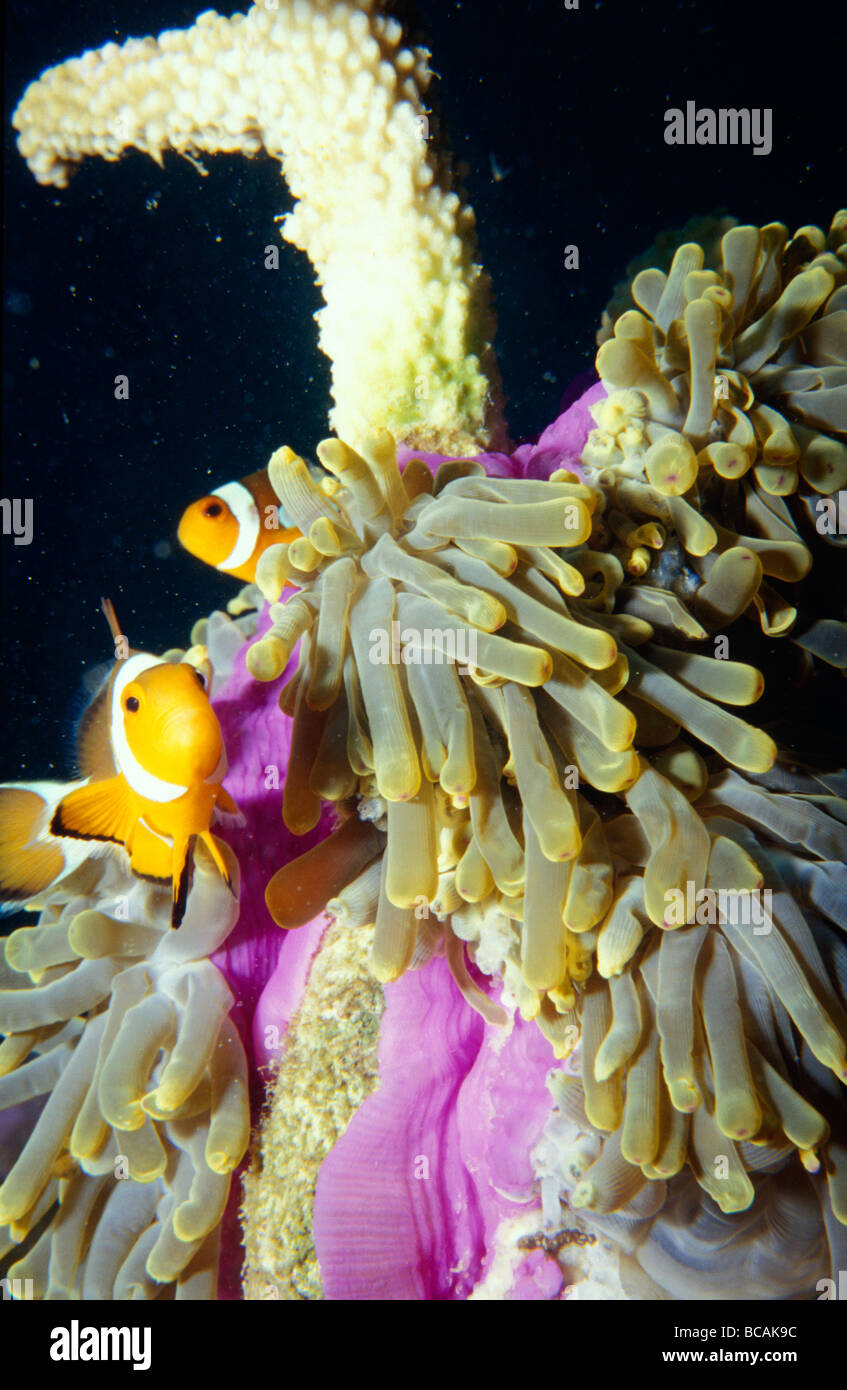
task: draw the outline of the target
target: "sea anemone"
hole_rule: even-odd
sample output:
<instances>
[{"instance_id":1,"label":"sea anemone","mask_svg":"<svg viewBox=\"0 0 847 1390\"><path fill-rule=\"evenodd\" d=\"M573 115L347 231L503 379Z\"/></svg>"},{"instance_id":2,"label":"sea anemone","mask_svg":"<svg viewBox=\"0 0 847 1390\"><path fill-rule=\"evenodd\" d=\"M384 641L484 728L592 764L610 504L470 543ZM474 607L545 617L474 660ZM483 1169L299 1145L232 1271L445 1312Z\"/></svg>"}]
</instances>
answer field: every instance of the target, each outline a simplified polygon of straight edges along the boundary
<instances>
[{"instance_id":1,"label":"sea anemone","mask_svg":"<svg viewBox=\"0 0 847 1390\"><path fill-rule=\"evenodd\" d=\"M720 707L754 702L764 685L756 668L678 649L642 618L611 612L622 573L618 559L589 546L604 523L603 494L555 471L548 482L486 478L477 462L444 462L434 477L414 460L400 476L389 435L374 436L363 456L336 440L319 445L318 456L338 481L320 489L290 449L276 454L269 472L277 493L308 539L268 551L257 576L270 599L293 577L301 590L270 610L274 626L247 652L248 669L262 680L276 679L300 641L299 668L280 698L295 719L283 814L290 829L311 829L324 796L340 805L343 818L329 839L279 870L268 886L267 903L279 924L291 928L324 908L353 929L376 922L372 966L379 980L392 980L440 946L460 987L491 1022L504 1018L468 975L462 941L483 970L502 974L508 990L565 1057L580 1036L587 1119L601 1130L619 1131L620 1160L657 1179L678 1172L686 1160L724 1210L748 1207L754 1191L732 1141L768 1142L781 1131L816 1169L822 1144L827 1173L834 1174L828 1121L792 1088L774 1040L741 1012L770 998L790 1036L790 1018L819 1062L845 1079L847 1020L802 914L781 880L774 844L803 845L805 865L818 864L818 909L840 921L833 884L847 847L843 825L806 798L778 797L733 771L713 772L682 731L741 771L763 777L775 763L771 738ZM775 902L761 929L725 910L766 890ZM460 670L449 631L474 639L474 662ZM731 1172L714 1179L710 1143L732 1157ZM691 618L681 600L659 590L656 601L674 609L678 627ZM629 810L612 814L610 796L623 797Z\"/></svg>"},{"instance_id":2,"label":"sea anemone","mask_svg":"<svg viewBox=\"0 0 847 1390\"><path fill-rule=\"evenodd\" d=\"M659 648L644 648L662 667L617 642L644 645L654 632L645 620L609 613L621 567L613 557L586 547L602 495L568 474L554 472L547 481L488 478L479 462L445 462L435 475L414 460L400 477L390 434L373 436L364 457L337 439L323 442L316 452L339 485L319 489L303 461L285 449L274 455L268 472L281 501L303 532L303 539L265 552L256 578L270 600L295 575L300 591L272 609L273 626L248 652L247 667L258 679L275 680L300 642L299 670L280 697L295 721L282 813L292 830L310 830L317 820L322 797L342 804L355 793L364 812L348 818L307 860L286 865L268 886L268 904L279 925L295 926L341 894L342 909L365 920L378 902L374 965L380 979L395 979L413 958L421 903L447 917L463 903L496 902L522 922L522 980L531 992L557 990L573 1004L566 957L582 972L580 934L598 924L612 900L612 866L598 814L579 792L580 779L604 793L631 789L643 770L632 747L638 718L617 696L634 673L665 716L675 718L738 766L756 772L770 767L776 751L769 737L713 706L709 697L748 704L761 693L761 676L750 667L697 656L665 661ZM671 822L661 868L651 867L647 911L663 924L665 891L690 877L704 879L708 842L704 832L691 844L693 812L668 779L652 771L654 792Z\"/></svg>"},{"instance_id":3,"label":"sea anemone","mask_svg":"<svg viewBox=\"0 0 847 1390\"><path fill-rule=\"evenodd\" d=\"M244 1203L249 1295L466 1297L483 1286L558 1298L563 1280L549 1257L566 1219L617 1237L626 1292L716 1291L714 1270L731 1246L736 1276L758 1258L757 1296L788 1287L777 1269L787 1245L801 1251L801 1282L827 1242L835 1263L847 1214L842 1083L847 1077L843 929L847 838L843 774L793 766L768 732L736 714L763 694L763 661L731 661L716 641L751 611L768 639L793 632L811 656L844 667L844 625L825 617L802 629L793 597L816 555L808 520L847 483L844 404L847 214L822 230L720 225L720 250L683 241L668 272L643 268L631 284L636 309L609 313L595 387L531 448L467 457L504 441L486 278L474 260L473 218L428 135L427 58L372 1L296 0L228 19L206 12L190 30L103 48L48 72L28 89L15 114L21 149L39 181L63 186L71 165L93 151L113 160L131 144L152 154L267 149L282 160L297 203L283 234L310 255L325 294L319 341L332 360L336 433L316 449L325 477L286 447L271 458L269 480L300 537L266 549L232 613L267 602L254 625L214 615L191 635L217 674L226 743L251 760L238 942L233 901L202 855L181 931L168 930L166 893L134 877L119 854L83 860L43 897L40 922L8 937L0 998L0 1105L36 1125L0 1189L4 1246L28 1242L10 1273L50 1297L214 1297L224 1211L249 1138L248 1055L280 1058ZM534 1211L539 1187L550 1248L521 1227L501 1265L500 1198L510 1192ZM447 1155L440 1186L408 1195L418 1135ZM393 1152L381 1224L373 1224L373 1168ZM509 1142L492 1143L493 1114L509 1116ZM397 444L466 456L424 459Z\"/></svg>"},{"instance_id":4,"label":"sea anemone","mask_svg":"<svg viewBox=\"0 0 847 1390\"><path fill-rule=\"evenodd\" d=\"M815 227L802 227L791 237L785 225L733 226L720 237L719 249L691 241L677 247L668 274L656 267L641 269L630 285L635 308L605 316L596 366L608 396L591 409L596 425L582 454L589 479L601 481L617 519L612 528L626 548L625 569L645 576L671 536L680 543L696 594L694 612L713 630L732 620L753 603L766 635L787 633L797 616L795 608L764 577L795 583L808 572L812 560L785 500L799 491L814 521L819 498L830 500L847 482L847 384L847 211L834 215L828 234ZM834 633L816 643L822 656L835 649Z\"/></svg>"},{"instance_id":5,"label":"sea anemone","mask_svg":"<svg viewBox=\"0 0 847 1390\"><path fill-rule=\"evenodd\" d=\"M231 932L239 909L202 851L185 921L178 934L170 930L170 892L133 877L117 857L91 858L47 897L37 925L16 930L7 938L0 996L0 1107L39 1107L32 1132L0 1188L0 1250L5 1253L34 1233L24 1256L9 1268L11 1279L32 1279L35 1297L100 1299L144 1297L213 1298L217 1292L220 1227L233 1173L247 1148L250 1126L246 1058L239 1034L228 1017L234 999L223 976L208 959ZM237 884L238 864L227 850L228 864Z\"/></svg>"}]
</instances>

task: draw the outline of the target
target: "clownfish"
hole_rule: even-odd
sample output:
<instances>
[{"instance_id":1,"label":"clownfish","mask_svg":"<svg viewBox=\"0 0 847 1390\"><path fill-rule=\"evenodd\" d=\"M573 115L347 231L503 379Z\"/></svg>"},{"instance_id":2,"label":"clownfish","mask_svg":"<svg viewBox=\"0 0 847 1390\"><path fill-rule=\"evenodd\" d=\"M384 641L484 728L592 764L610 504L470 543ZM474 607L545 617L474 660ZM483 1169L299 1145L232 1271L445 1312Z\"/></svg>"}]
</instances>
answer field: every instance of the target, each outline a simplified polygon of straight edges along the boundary
<instances>
[{"instance_id":1,"label":"clownfish","mask_svg":"<svg viewBox=\"0 0 847 1390\"><path fill-rule=\"evenodd\" d=\"M266 469L246 477L240 482L230 482L190 505L183 514L178 527L178 538L183 547L193 555L223 572L250 583L255 580L256 565L262 553L270 546L295 539L300 534L276 496L270 483Z\"/></svg>"},{"instance_id":2,"label":"clownfish","mask_svg":"<svg viewBox=\"0 0 847 1390\"><path fill-rule=\"evenodd\" d=\"M125 651L83 715L79 728L77 754L82 781L67 785L36 783L0 787L0 893L7 910L35 898L79 864L81 857L74 842L92 841L124 847L134 874L172 885L171 925L178 928L185 914L197 838L203 842L230 891L234 891L224 857L209 827L216 812L238 816L238 808L221 784L228 770L221 729L206 692L204 675L187 662L174 663L127 647L110 600L101 600L118 652Z\"/></svg>"}]
</instances>

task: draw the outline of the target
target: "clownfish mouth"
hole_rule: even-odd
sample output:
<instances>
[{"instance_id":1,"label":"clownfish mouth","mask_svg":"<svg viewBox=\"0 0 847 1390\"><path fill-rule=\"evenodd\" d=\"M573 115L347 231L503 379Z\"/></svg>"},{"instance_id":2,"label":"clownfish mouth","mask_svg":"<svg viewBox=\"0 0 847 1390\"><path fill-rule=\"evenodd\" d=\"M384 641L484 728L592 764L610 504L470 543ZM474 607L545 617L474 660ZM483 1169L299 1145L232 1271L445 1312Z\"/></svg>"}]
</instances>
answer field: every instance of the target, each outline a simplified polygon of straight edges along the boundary
<instances>
[{"instance_id":1,"label":"clownfish mouth","mask_svg":"<svg viewBox=\"0 0 847 1390\"><path fill-rule=\"evenodd\" d=\"M221 764L225 765L225 757L219 726L210 708L170 713L154 725L144 752L137 750L136 757L139 764L142 759L150 774L161 777L166 770L186 790L201 783L210 783Z\"/></svg>"}]
</instances>

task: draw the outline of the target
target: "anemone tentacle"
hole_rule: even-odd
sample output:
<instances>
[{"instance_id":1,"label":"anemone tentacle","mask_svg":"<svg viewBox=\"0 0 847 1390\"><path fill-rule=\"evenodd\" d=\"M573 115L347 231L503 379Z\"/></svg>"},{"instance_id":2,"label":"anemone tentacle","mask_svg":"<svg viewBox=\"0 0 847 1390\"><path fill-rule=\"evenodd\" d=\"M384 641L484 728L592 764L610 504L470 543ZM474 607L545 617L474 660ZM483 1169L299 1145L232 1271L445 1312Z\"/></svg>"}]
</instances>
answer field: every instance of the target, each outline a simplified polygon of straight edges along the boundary
<instances>
[{"instance_id":1,"label":"anemone tentacle","mask_svg":"<svg viewBox=\"0 0 847 1390\"><path fill-rule=\"evenodd\" d=\"M139 1297L216 1298L221 1223L233 1172L244 1157L250 1134L247 1063L241 1039L228 1016L234 1000L225 979L208 958L232 931L239 910L205 851L200 851L186 919L178 934L171 930L169 891L137 879L117 857L89 860L85 866L48 894L37 925L18 929L6 938L0 1000L0 1109L43 1102L28 1141L0 1187L0 1246L6 1253L42 1224L39 1236L9 1268L10 1278L33 1279L35 1297L101 1299ZM228 869L238 887L238 865L227 850Z\"/></svg>"}]
</instances>

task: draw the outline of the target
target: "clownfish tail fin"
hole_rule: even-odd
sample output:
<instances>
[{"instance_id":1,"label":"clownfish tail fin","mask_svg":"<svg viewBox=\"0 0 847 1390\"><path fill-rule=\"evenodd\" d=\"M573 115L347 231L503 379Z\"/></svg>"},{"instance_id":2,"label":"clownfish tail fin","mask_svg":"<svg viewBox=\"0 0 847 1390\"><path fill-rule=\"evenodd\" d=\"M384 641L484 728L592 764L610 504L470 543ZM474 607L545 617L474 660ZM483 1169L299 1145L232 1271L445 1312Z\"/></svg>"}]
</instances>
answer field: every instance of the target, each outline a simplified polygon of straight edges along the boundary
<instances>
[{"instance_id":1,"label":"clownfish tail fin","mask_svg":"<svg viewBox=\"0 0 847 1390\"><path fill-rule=\"evenodd\" d=\"M171 927L175 929L180 926L184 918L193 875L193 854L196 837L192 835L179 840L174 839L173 852Z\"/></svg>"},{"instance_id":2,"label":"clownfish tail fin","mask_svg":"<svg viewBox=\"0 0 847 1390\"><path fill-rule=\"evenodd\" d=\"M13 912L23 903L48 889L65 870L65 857L61 846L50 839L47 824L50 813L49 804L43 795L31 788L13 785L0 787L0 901L0 916Z\"/></svg>"}]
</instances>

